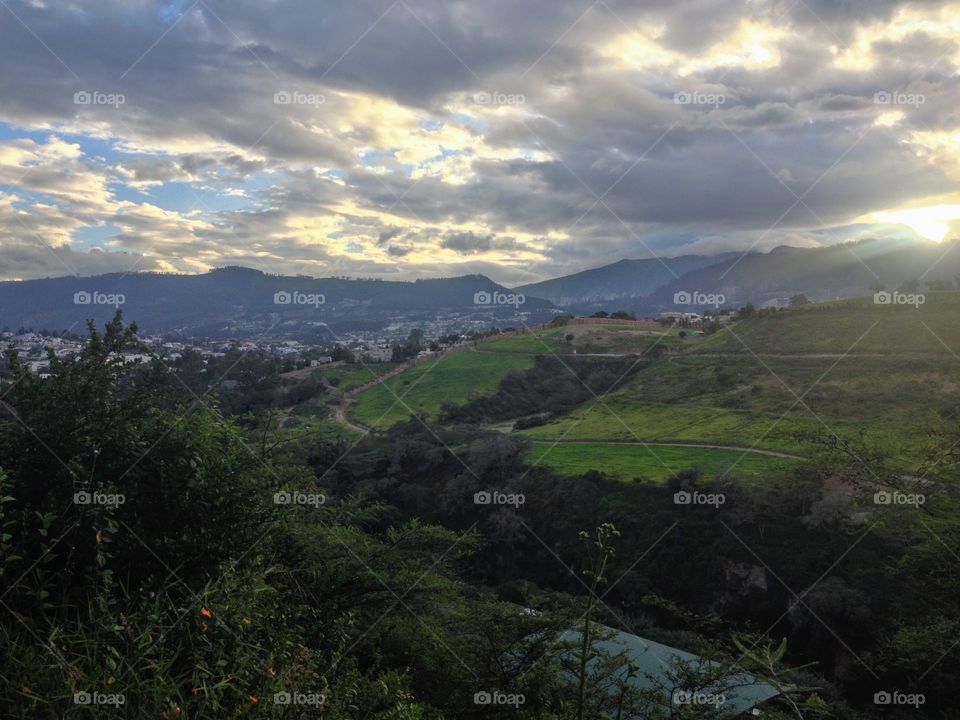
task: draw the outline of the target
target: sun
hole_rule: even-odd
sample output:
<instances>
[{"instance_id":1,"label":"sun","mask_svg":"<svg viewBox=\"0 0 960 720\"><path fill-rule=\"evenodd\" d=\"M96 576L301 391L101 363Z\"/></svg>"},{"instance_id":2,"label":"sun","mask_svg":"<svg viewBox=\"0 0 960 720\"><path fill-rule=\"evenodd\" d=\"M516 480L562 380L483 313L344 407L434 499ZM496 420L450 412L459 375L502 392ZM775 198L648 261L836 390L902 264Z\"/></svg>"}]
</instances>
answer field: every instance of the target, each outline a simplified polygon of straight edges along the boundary
<instances>
[{"instance_id":1,"label":"sun","mask_svg":"<svg viewBox=\"0 0 960 720\"><path fill-rule=\"evenodd\" d=\"M951 229L952 221L960 220L960 204L943 204L934 206L895 211L874 212L869 217L875 221L906 225L924 238L937 242L943 241Z\"/></svg>"}]
</instances>

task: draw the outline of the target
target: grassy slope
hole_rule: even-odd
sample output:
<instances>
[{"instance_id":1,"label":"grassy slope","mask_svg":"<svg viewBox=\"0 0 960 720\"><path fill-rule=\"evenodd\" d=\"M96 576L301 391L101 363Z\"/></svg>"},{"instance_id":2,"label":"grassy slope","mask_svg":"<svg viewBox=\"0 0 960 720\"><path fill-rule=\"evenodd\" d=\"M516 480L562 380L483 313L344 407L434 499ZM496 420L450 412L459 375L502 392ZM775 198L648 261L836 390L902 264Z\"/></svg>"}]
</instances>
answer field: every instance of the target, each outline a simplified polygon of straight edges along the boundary
<instances>
[{"instance_id":1,"label":"grassy slope","mask_svg":"<svg viewBox=\"0 0 960 720\"><path fill-rule=\"evenodd\" d=\"M938 411L955 405L960 376L960 332L960 292L929 295L921 308L876 306L870 298L821 304L745 320L707 339L682 341L674 330L666 334L630 326L571 326L480 343L477 352L452 353L431 370L432 362L415 367L389 382L398 395L412 387L405 403L434 415L444 399L460 403L471 395L491 392L509 369L529 367L535 354L640 353L655 342L680 353L644 366L629 384L598 404L591 400L553 423L523 431L531 439L577 441L690 441L804 453L795 436L796 430L828 428L842 434L862 429L900 453L905 465L921 451L923 436ZM660 477L668 471L643 448L597 444L556 446L541 461L564 473L596 468L621 477ZM727 450L660 448L672 469L698 465L711 472L731 461ZM359 396L353 417L371 425L395 402L386 388L375 388ZM736 469L748 473L781 469L789 460L751 455L741 460ZM381 428L409 415L399 404L376 424ZM546 445L532 448L530 458L543 457Z\"/></svg>"},{"instance_id":2,"label":"grassy slope","mask_svg":"<svg viewBox=\"0 0 960 720\"><path fill-rule=\"evenodd\" d=\"M546 329L520 335L495 339L482 343L477 349L483 352L545 354L553 353L558 355L602 353L641 353L655 344L665 347L674 347L680 344L679 331L673 329L641 328L631 325L579 325ZM570 342L565 339L568 335L574 336Z\"/></svg>"},{"instance_id":3,"label":"grassy slope","mask_svg":"<svg viewBox=\"0 0 960 720\"><path fill-rule=\"evenodd\" d=\"M435 416L443 401L464 402L473 394L480 395L494 391L503 377L512 369L525 369L533 365L533 357L517 355L460 351L448 354L436 360L427 360L390 379L384 385L378 385L358 395L351 414L359 423L372 427L383 428L409 417L410 413L404 405L396 402L395 393L414 412L425 411L431 416Z\"/></svg>"},{"instance_id":4,"label":"grassy slope","mask_svg":"<svg viewBox=\"0 0 960 720\"><path fill-rule=\"evenodd\" d=\"M870 297L812 305L738 323L734 334L725 332L718 333L699 346L695 353L729 352L749 355L749 348L758 353L845 353L863 336L853 349L854 353L907 354L930 354L940 357L947 353L938 336L957 353L960 348L960 292L928 294L926 303L918 308L875 305Z\"/></svg>"},{"instance_id":5,"label":"grassy slope","mask_svg":"<svg viewBox=\"0 0 960 720\"><path fill-rule=\"evenodd\" d=\"M365 366L360 364L344 365L318 369L317 373L322 375L338 389L342 391L348 391L371 381L395 367L394 363L372 363Z\"/></svg>"},{"instance_id":6,"label":"grassy slope","mask_svg":"<svg viewBox=\"0 0 960 720\"><path fill-rule=\"evenodd\" d=\"M570 441L664 441L673 440L749 447L766 433L758 448L797 453L801 449L792 436L793 429L782 423L770 430L775 418L763 414L717 408L696 404L648 404L619 394L608 398L599 404L592 401L552 423L522 431L524 435L536 440L554 440L560 438Z\"/></svg>"},{"instance_id":7,"label":"grassy slope","mask_svg":"<svg viewBox=\"0 0 960 720\"><path fill-rule=\"evenodd\" d=\"M588 403L554 423L524 432L541 440L564 436L567 440L637 439L673 439L749 446L788 451L799 449L792 435L797 428L830 428L839 433L861 427L900 453L905 463L920 452L922 437L938 410L955 404L960 381L960 360L951 353L960 350L960 293L931 294L921 308L876 306L870 298L811 306L744 321L701 342L687 344L683 355L645 366L628 386L605 401L610 410Z\"/></svg>"},{"instance_id":8,"label":"grassy slope","mask_svg":"<svg viewBox=\"0 0 960 720\"><path fill-rule=\"evenodd\" d=\"M598 445L558 445L552 448L546 445L535 445L527 453L528 462L549 467L562 475L576 475L598 469L613 477L628 481L640 477L650 480L663 481L684 469L699 468L708 476L722 474L730 470L729 476L741 479L767 478L784 473L795 464L794 460L720 449L654 446Z\"/></svg>"},{"instance_id":9,"label":"grassy slope","mask_svg":"<svg viewBox=\"0 0 960 720\"><path fill-rule=\"evenodd\" d=\"M574 326L567 328L551 328L521 335L493 339L479 344L476 352L463 351L447 355L437 363L430 361L417 365L388 381L387 385L414 411L424 410L434 416L443 401L463 402L471 396L492 393L509 370L531 368L534 355L543 354L569 355L575 353L641 353L653 344L675 345L680 342L677 331L641 328L629 325L605 325L601 326ZM350 416L362 424L382 428L407 418L409 413L387 388L377 386L359 395ZM566 335L573 335L574 339L568 343Z\"/></svg>"}]
</instances>

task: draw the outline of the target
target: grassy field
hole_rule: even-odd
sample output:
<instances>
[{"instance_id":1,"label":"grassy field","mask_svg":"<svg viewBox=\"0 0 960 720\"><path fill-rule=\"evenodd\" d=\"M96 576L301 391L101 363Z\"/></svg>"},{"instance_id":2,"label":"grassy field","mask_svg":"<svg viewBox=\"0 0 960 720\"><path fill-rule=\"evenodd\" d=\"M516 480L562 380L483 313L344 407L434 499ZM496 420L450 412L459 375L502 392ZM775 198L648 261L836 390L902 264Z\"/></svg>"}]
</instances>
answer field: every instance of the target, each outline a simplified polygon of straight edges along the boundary
<instances>
[{"instance_id":1,"label":"grassy field","mask_svg":"<svg viewBox=\"0 0 960 720\"><path fill-rule=\"evenodd\" d=\"M875 304L872 297L810 305L740 322L730 331L721 331L690 350L695 353L780 354L806 354L829 353L879 354L884 356L929 354L937 356L960 354L960 292L927 293L925 303L919 307L882 305Z\"/></svg>"},{"instance_id":2,"label":"grassy field","mask_svg":"<svg viewBox=\"0 0 960 720\"><path fill-rule=\"evenodd\" d=\"M304 404L297 406L283 424L283 429L295 436L302 437L322 437L330 439L340 437L350 442L360 437L360 432L335 420L331 409L324 403Z\"/></svg>"},{"instance_id":3,"label":"grassy field","mask_svg":"<svg viewBox=\"0 0 960 720\"><path fill-rule=\"evenodd\" d=\"M525 369L532 366L534 358L523 355L499 354L465 351L446 354L438 360L431 359L414 366L408 370L358 395L350 414L356 421L369 427L383 428L409 417L410 413L423 411L434 417L444 401L462 403L474 395L480 395L494 391L503 377L512 369ZM403 398L403 404L397 403L395 395Z\"/></svg>"},{"instance_id":4,"label":"grassy field","mask_svg":"<svg viewBox=\"0 0 960 720\"><path fill-rule=\"evenodd\" d=\"M463 402L472 395L491 393L508 370L530 367L535 355L635 354L656 343L670 351L665 356L643 365L629 382L596 406L593 399L551 423L521 431L529 439L579 441L678 441L748 447L805 454L796 432L810 430L845 434L861 431L888 448L906 467L921 454L926 435L939 413L956 407L960 378L960 333L960 293L929 294L921 307L874 305L872 297L814 305L746 319L705 339L680 339L679 331L623 325L583 325L553 328L479 343L477 351L451 354L432 370L430 361L391 380L388 384L413 408L434 416L444 400ZM570 469L607 462L602 468L615 475L631 471L627 459L636 456L629 447L589 454L578 445L557 449L556 462ZM395 401L385 388L377 387L359 396L353 415L360 423L373 424ZM407 417L407 411L398 404L377 424L380 428ZM772 458L749 456L750 462L768 463ZM674 447L670 456L691 457Z\"/></svg>"},{"instance_id":5,"label":"grassy field","mask_svg":"<svg viewBox=\"0 0 960 720\"><path fill-rule=\"evenodd\" d=\"M568 355L573 354L640 354L655 344L664 347L676 347L682 343L678 330L669 328L650 328L627 325L610 324L606 325L576 325L540 330L515 336L493 339L480 344L477 349L482 352Z\"/></svg>"},{"instance_id":6,"label":"grassy field","mask_svg":"<svg viewBox=\"0 0 960 720\"><path fill-rule=\"evenodd\" d=\"M794 415L865 424L890 432L914 434L931 423L937 410L948 408L955 400L960 378L960 362L951 357L849 356L843 359L814 357L770 357L759 360L751 356L719 358L690 355L643 367L622 395L643 402L695 404L760 413L781 414L796 405Z\"/></svg>"},{"instance_id":7,"label":"grassy field","mask_svg":"<svg viewBox=\"0 0 960 720\"><path fill-rule=\"evenodd\" d=\"M698 468L708 477L722 474L730 470L729 477L747 480L761 480L781 477L798 462L791 459L745 453L739 451L703 448L590 444L576 445L535 445L527 453L526 462L550 468L562 475L578 475L593 470L600 470L609 475L625 481L641 477L649 480L664 481L682 470Z\"/></svg>"},{"instance_id":8,"label":"grassy field","mask_svg":"<svg viewBox=\"0 0 960 720\"><path fill-rule=\"evenodd\" d=\"M365 384L385 373L389 372L395 365L391 363L372 363L365 366L360 364L339 365L327 368L319 368L315 373L323 376L340 391L348 391Z\"/></svg>"},{"instance_id":9,"label":"grassy field","mask_svg":"<svg viewBox=\"0 0 960 720\"><path fill-rule=\"evenodd\" d=\"M598 441L681 441L749 447L759 440L758 448L786 452L798 452L801 448L792 435L800 424L811 428L813 423L800 421L776 423L778 416L691 404L645 404L617 395L605 399L603 404L589 402L555 422L521 431L523 435L535 440Z\"/></svg>"},{"instance_id":10,"label":"grassy field","mask_svg":"<svg viewBox=\"0 0 960 720\"><path fill-rule=\"evenodd\" d=\"M604 400L610 410L590 402L550 424L524 431L531 438L578 440L677 440L744 446L793 452L802 450L794 436L797 430L817 430L842 434L861 430L884 446L907 467L922 455L924 440L938 413L956 407L960 380L960 360L951 350L960 346L960 292L930 295L920 308L875 305L871 298L815 305L747 319L700 342L684 344L682 352L643 366L627 385Z\"/></svg>"}]
</instances>

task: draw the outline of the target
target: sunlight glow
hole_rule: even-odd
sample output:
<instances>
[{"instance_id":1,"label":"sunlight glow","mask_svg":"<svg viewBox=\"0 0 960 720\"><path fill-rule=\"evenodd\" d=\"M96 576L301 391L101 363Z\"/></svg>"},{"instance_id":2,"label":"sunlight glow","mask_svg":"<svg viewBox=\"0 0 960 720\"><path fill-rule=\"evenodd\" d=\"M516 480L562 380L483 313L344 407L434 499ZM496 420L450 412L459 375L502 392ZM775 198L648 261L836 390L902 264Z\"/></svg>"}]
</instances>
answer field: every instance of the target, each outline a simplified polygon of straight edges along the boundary
<instances>
[{"instance_id":1,"label":"sunlight glow","mask_svg":"<svg viewBox=\"0 0 960 720\"><path fill-rule=\"evenodd\" d=\"M875 221L906 225L925 238L937 242L941 242L950 230L952 221L960 220L960 204L945 204L935 206L897 211L874 212L871 216Z\"/></svg>"}]
</instances>

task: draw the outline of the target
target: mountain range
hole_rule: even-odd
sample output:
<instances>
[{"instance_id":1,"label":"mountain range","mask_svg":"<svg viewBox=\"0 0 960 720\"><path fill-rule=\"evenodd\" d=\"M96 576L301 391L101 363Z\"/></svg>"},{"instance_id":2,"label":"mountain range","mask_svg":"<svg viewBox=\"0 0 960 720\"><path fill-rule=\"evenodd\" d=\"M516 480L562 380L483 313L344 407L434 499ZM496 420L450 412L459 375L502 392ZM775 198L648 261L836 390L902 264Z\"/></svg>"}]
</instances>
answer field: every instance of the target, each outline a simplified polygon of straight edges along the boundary
<instances>
[{"instance_id":1,"label":"mountain range","mask_svg":"<svg viewBox=\"0 0 960 720\"><path fill-rule=\"evenodd\" d=\"M760 306L788 300L792 295L803 294L815 301L867 295L880 285L894 290L908 282L953 282L960 277L960 240L938 243L891 239L875 239L813 248L782 246L767 252L729 253L711 256L691 255L660 259L624 260L603 267L516 288L529 295L548 299L556 305L581 314L597 310L627 309L641 316L655 316L663 311L678 309L673 296L683 293L723 296L722 304L739 307L748 302Z\"/></svg>"},{"instance_id":2,"label":"mountain range","mask_svg":"<svg viewBox=\"0 0 960 720\"><path fill-rule=\"evenodd\" d=\"M766 253L753 252L622 260L606 266L510 289L482 275L401 281L269 275L256 270L237 267L220 268L201 275L143 273L0 282L0 327L56 330L81 329L86 318L101 322L111 317L118 306L146 332L179 332L216 338L271 330L304 337L305 329L328 327L338 332L380 329L399 322L416 323L439 319L487 322L501 326L543 322L561 312L585 313L626 309L642 317L654 317L664 310L679 310L676 297L710 295L722 305L734 307L750 302L758 306L780 303L801 292L814 301L866 295L881 286L891 290L908 283L960 283L960 240L940 244L901 240L871 240L814 248L780 247Z\"/></svg>"},{"instance_id":3,"label":"mountain range","mask_svg":"<svg viewBox=\"0 0 960 720\"><path fill-rule=\"evenodd\" d=\"M483 320L500 325L542 322L555 313L550 301L515 296L515 292L483 276L473 275L450 278L396 281L270 275L249 268L229 267L198 275L148 273L66 277L0 283L0 327L82 331L85 319L100 323L112 317L117 308L145 332L176 333L217 338L268 332L304 338L356 330L376 330L396 322L423 323L444 316Z\"/></svg>"}]
</instances>

